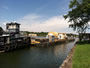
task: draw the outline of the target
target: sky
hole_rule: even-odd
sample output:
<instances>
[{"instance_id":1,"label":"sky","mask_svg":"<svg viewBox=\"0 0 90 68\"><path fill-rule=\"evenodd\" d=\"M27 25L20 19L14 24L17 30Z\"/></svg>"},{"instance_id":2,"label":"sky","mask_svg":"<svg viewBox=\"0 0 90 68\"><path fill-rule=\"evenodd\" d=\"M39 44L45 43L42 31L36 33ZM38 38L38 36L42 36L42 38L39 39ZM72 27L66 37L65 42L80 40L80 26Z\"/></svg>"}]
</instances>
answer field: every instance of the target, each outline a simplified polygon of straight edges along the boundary
<instances>
[{"instance_id":1,"label":"sky","mask_svg":"<svg viewBox=\"0 0 90 68\"><path fill-rule=\"evenodd\" d=\"M42 32L52 32L50 31L59 32L65 32L69 33L74 32L73 30L68 27L69 25L68 21L63 18L63 15L67 14L69 10L70 10L68 6L69 6L69 4L70 0L0 0L0 26L4 28L2 29L5 29L5 24L8 22L15 21L21 24L21 26L20 30L27 31Z\"/></svg>"}]
</instances>

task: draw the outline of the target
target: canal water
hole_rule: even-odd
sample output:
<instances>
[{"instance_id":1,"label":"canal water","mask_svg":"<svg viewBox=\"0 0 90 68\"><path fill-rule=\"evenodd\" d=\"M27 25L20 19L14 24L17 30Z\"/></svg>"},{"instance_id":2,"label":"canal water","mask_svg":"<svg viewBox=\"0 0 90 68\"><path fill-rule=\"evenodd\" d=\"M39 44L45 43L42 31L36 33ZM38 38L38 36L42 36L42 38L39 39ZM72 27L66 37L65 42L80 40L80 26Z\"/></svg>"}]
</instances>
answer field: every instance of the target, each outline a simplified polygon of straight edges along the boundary
<instances>
[{"instance_id":1,"label":"canal water","mask_svg":"<svg viewBox=\"0 0 90 68\"><path fill-rule=\"evenodd\" d=\"M63 61L66 57L70 51L70 49L74 46L75 42L68 42L70 43L66 43L52 46L43 48L37 47L31 47L23 49L22 49L15 51L11 52L3 53L0 54L0 68L59 68L59 67L62 63Z\"/></svg>"}]
</instances>

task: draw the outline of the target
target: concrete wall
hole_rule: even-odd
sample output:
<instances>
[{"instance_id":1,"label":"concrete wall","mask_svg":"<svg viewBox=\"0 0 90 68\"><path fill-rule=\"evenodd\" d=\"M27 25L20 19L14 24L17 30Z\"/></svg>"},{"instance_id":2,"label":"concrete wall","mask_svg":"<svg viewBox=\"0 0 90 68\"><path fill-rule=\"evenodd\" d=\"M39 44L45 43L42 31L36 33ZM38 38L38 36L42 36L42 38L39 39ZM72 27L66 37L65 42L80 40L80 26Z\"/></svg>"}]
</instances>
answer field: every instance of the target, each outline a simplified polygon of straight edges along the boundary
<instances>
[{"instance_id":1,"label":"concrete wall","mask_svg":"<svg viewBox=\"0 0 90 68\"><path fill-rule=\"evenodd\" d=\"M72 59L75 47L75 45L71 50L69 54L62 64L59 68L72 68Z\"/></svg>"}]
</instances>

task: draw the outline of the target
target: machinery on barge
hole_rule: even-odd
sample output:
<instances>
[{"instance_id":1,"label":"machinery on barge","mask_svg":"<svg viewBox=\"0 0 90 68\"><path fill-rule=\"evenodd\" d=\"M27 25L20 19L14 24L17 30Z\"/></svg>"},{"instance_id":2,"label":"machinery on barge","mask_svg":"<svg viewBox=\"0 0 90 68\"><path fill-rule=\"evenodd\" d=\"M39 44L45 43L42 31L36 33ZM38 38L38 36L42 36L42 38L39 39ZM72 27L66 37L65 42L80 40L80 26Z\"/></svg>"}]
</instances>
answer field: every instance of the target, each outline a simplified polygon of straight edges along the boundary
<instances>
[{"instance_id":1,"label":"machinery on barge","mask_svg":"<svg viewBox=\"0 0 90 68\"><path fill-rule=\"evenodd\" d=\"M31 41L31 44L39 47L48 47L49 46L58 44L68 42L76 40L74 38L70 38L69 36L69 39L66 33L50 32L49 32L45 38L36 38Z\"/></svg>"}]
</instances>

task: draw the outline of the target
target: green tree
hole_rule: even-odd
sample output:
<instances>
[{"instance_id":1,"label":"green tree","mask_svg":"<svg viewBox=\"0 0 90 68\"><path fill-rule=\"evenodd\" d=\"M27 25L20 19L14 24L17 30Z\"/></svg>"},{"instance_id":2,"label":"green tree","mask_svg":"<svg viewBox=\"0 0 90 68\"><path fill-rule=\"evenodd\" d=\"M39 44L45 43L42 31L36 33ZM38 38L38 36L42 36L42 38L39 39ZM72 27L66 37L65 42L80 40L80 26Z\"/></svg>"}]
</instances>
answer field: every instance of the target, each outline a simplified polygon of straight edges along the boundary
<instances>
[{"instance_id":1,"label":"green tree","mask_svg":"<svg viewBox=\"0 0 90 68\"><path fill-rule=\"evenodd\" d=\"M69 8L71 9L66 16L65 14L64 17L66 20L68 18L70 23L69 27L73 28L73 30L75 30L79 33L85 33L87 28L89 27L90 15L90 0L72 0L71 2L70 0Z\"/></svg>"}]
</instances>

